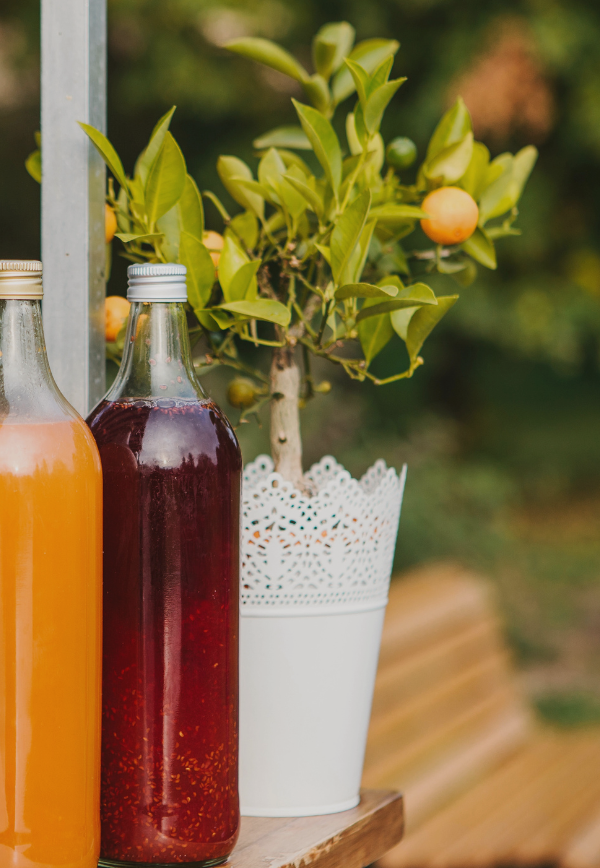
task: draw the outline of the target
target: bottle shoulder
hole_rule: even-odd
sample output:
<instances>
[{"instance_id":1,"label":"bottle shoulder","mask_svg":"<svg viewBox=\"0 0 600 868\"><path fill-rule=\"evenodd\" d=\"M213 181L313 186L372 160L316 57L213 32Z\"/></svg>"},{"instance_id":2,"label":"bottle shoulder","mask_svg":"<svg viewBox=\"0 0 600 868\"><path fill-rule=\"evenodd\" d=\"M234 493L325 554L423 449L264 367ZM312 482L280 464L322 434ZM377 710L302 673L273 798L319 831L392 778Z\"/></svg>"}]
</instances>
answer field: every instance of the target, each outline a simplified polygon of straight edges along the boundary
<instances>
[{"instance_id":1,"label":"bottle shoulder","mask_svg":"<svg viewBox=\"0 0 600 868\"><path fill-rule=\"evenodd\" d=\"M137 464L143 467L161 467L166 469L180 466L191 458L195 464L201 459L213 463L224 461L233 469L241 470L241 454L235 433L226 417L212 400L166 399L139 399L113 402L103 401L90 415L87 421L102 455L108 446L122 447L136 456Z\"/></svg>"},{"instance_id":2,"label":"bottle shoulder","mask_svg":"<svg viewBox=\"0 0 600 868\"><path fill-rule=\"evenodd\" d=\"M30 421L18 421L12 418L0 423L0 474L9 474L23 476L34 474L48 475L57 472L75 474L83 474L101 481L101 467L98 449L93 437L81 417L75 414L62 417Z\"/></svg>"}]
</instances>

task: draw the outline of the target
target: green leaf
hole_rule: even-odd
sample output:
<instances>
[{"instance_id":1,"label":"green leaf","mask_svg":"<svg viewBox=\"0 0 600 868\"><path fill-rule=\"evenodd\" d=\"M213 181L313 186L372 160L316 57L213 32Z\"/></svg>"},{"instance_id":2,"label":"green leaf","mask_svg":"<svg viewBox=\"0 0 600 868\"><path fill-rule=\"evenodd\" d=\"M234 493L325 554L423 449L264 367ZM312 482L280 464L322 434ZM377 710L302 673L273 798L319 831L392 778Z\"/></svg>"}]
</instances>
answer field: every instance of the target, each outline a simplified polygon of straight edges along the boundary
<instances>
[{"instance_id":1,"label":"green leaf","mask_svg":"<svg viewBox=\"0 0 600 868\"><path fill-rule=\"evenodd\" d=\"M203 243L194 236L183 230L181 234L179 253L180 262L187 267L187 278L188 300L196 313L205 308L210 298L215 279L215 269L209 252Z\"/></svg>"},{"instance_id":2,"label":"green leaf","mask_svg":"<svg viewBox=\"0 0 600 868\"><path fill-rule=\"evenodd\" d=\"M209 323L213 324L204 326L210 330L214 330L214 323L219 329L224 330L230 328L236 321L234 317L216 307L212 307L203 311L195 311L196 315L202 324Z\"/></svg>"},{"instance_id":3,"label":"green leaf","mask_svg":"<svg viewBox=\"0 0 600 868\"><path fill-rule=\"evenodd\" d=\"M519 236L523 233L518 229L511 226L500 225L498 226L486 227L485 232L489 239L494 240L505 237L514 236Z\"/></svg>"},{"instance_id":4,"label":"green leaf","mask_svg":"<svg viewBox=\"0 0 600 868\"><path fill-rule=\"evenodd\" d=\"M230 302L220 305L220 308L248 318L272 322L283 327L288 327L291 318L291 314L286 306L275 300L261 298L252 301L244 300Z\"/></svg>"},{"instance_id":5,"label":"green leaf","mask_svg":"<svg viewBox=\"0 0 600 868\"><path fill-rule=\"evenodd\" d=\"M477 203L486 185L486 179L490 158L490 152L484 144L474 141L471 159L466 171L459 181L459 186L471 195Z\"/></svg>"},{"instance_id":6,"label":"green leaf","mask_svg":"<svg viewBox=\"0 0 600 868\"><path fill-rule=\"evenodd\" d=\"M198 320L203 327L209 331L215 332L222 329L228 328L230 324L230 317L217 318L218 312L215 311L215 316L207 310L195 309L194 312Z\"/></svg>"},{"instance_id":7,"label":"green leaf","mask_svg":"<svg viewBox=\"0 0 600 868\"><path fill-rule=\"evenodd\" d=\"M364 113L362 104L360 102L355 106L354 117L354 128L361 147L361 153L367 145L368 141L368 132L364 120Z\"/></svg>"},{"instance_id":8,"label":"green leaf","mask_svg":"<svg viewBox=\"0 0 600 868\"><path fill-rule=\"evenodd\" d=\"M505 213L511 209L517 204L527 180L537 159L537 149L532 146L526 146L509 161L504 157L504 170L502 174L496 181L486 188L481 196L479 207L480 211L480 225L484 225L489 220Z\"/></svg>"},{"instance_id":9,"label":"green leaf","mask_svg":"<svg viewBox=\"0 0 600 868\"><path fill-rule=\"evenodd\" d=\"M425 284L419 283L408 287L401 287L400 293L402 298L418 302L417 305L394 311L390 313L390 317L392 326L396 332L406 342L408 326L413 315L423 303L428 303L433 305L437 305L437 299L433 291Z\"/></svg>"},{"instance_id":10,"label":"green leaf","mask_svg":"<svg viewBox=\"0 0 600 868\"><path fill-rule=\"evenodd\" d=\"M128 189L125 191L125 188L121 187L119 193L119 198L122 190L125 192L125 203L127 207L127 198L131 198L132 205L139 206L135 208L136 214L143 214L145 206L145 193L144 188L139 177L128 179Z\"/></svg>"},{"instance_id":11,"label":"green leaf","mask_svg":"<svg viewBox=\"0 0 600 868\"><path fill-rule=\"evenodd\" d=\"M236 233L241 239L246 248L251 249L257 244L259 231L257 219L254 213L247 211L235 216L230 223L230 229Z\"/></svg>"},{"instance_id":12,"label":"green leaf","mask_svg":"<svg viewBox=\"0 0 600 868\"><path fill-rule=\"evenodd\" d=\"M504 153L499 155L491 161L487 168L483 185L484 189L485 189L495 182L504 172L508 167L512 165L513 155L509 153Z\"/></svg>"},{"instance_id":13,"label":"green leaf","mask_svg":"<svg viewBox=\"0 0 600 868\"><path fill-rule=\"evenodd\" d=\"M348 22L329 23L322 26L317 33L313 41L313 60L315 68L326 80L336 72L352 48L355 37L355 30Z\"/></svg>"},{"instance_id":14,"label":"green leaf","mask_svg":"<svg viewBox=\"0 0 600 868\"><path fill-rule=\"evenodd\" d=\"M186 232L201 241L204 233L204 215L202 201L200 193L194 180L190 175L187 175L184 186L183 192L177 204L180 229Z\"/></svg>"},{"instance_id":15,"label":"green leaf","mask_svg":"<svg viewBox=\"0 0 600 868\"><path fill-rule=\"evenodd\" d=\"M119 238L123 243L129 243L133 241L146 241L150 242L151 240L161 238L163 233L131 234L133 233L115 233L115 237Z\"/></svg>"},{"instance_id":16,"label":"green leaf","mask_svg":"<svg viewBox=\"0 0 600 868\"><path fill-rule=\"evenodd\" d=\"M399 293L399 297L411 300L420 304L437 304L437 297L430 287L422 282L418 282L409 286L402 286ZM390 277L384 279L390 281Z\"/></svg>"},{"instance_id":17,"label":"green leaf","mask_svg":"<svg viewBox=\"0 0 600 868\"><path fill-rule=\"evenodd\" d=\"M390 101L400 86L407 78L400 78L393 81L386 82L371 93L366 102L364 109L364 119L367 129L371 135L378 131L385 110Z\"/></svg>"},{"instance_id":18,"label":"green leaf","mask_svg":"<svg viewBox=\"0 0 600 868\"><path fill-rule=\"evenodd\" d=\"M289 182L293 179L301 183L305 182L306 178L300 167L293 165L282 178L279 187L279 194L286 208L293 218L297 219L305 212L307 205L304 195L294 187L296 186Z\"/></svg>"},{"instance_id":19,"label":"green leaf","mask_svg":"<svg viewBox=\"0 0 600 868\"><path fill-rule=\"evenodd\" d=\"M240 178L251 182L254 176L246 163L234 156L220 156L217 162L217 171L223 184L234 200L247 210L253 211L262 220L264 213L264 199L259 195L245 188L237 182Z\"/></svg>"},{"instance_id":20,"label":"green leaf","mask_svg":"<svg viewBox=\"0 0 600 868\"><path fill-rule=\"evenodd\" d=\"M357 63L369 73L373 72L387 57L395 55L400 45L396 40L376 39L369 39L357 44L347 57ZM349 69L343 64L336 74L332 82L332 92L334 103L338 104L352 94L355 89L354 81Z\"/></svg>"},{"instance_id":21,"label":"green leaf","mask_svg":"<svg viewBox=\"0 0 600 868\"><path fill-rule=\"evenodd\" d=\"M363 150L363 146L358 136L356 128L355 114L353 112L349 112L346 117L346 136L351 155L360 155Z\"/></svg>"},{"instance_id":22,"label":"green leaf","mask_svg":"<svg viewBox=\"0 0 600 868\"><path fill-rule=\"evenodd\" d=\"M324 213L324 205L322 200L318 193L301 180L286 172L285 179L296 191L302 195L311 208L321 221Z\"/></svg>"},{"instance_id":23,"label":"green leaf","mask_svg":"<svg viewBox=\"0 0 600 868\"><path fill-rule=\"evenodd\" d=\"M370 77L366 70L361 66L350 59L346 57L345 63L351 74L357 94L362 105L365 106L367 101L367 92L369 85Z\"/></svg>"},{"instance_id":24,"label":"green leaf","mask_svg":"<svg viewBox=\"0 0 600 868\"><path fill-rule=\"evenodd\" d=\"M249 192L258 196L262 199L272 204L281 205L279 197L272 187L268 187L254 180L242 178L235 178L234 182L240 190Z\"/></svg>"},{"instance_id":25,"label":"green leaf","mask_svg":"<svg viewBox=\"0 0 600 868\"><path fill-rule=\"evenodd\" d=\"M441 179L446 185L455 182L464 175L471 161L473 152L473 135L470 131L460 142L452 144L438 152L434 157L427 161L423 169L425 175L431 179Z\"/></svg>"},{"instance_id":26,"label":"green leaf","mask_svg":"<svg viewBox=\"0 0 600 868\"><path fill-rule=\"evenodd\" d=\"M342 158L340 146L336 134L328 120L315 109L300 103L293 99L292 101L296 110L305 133L309 139L316 155L335 194L337 194L341 180L342 164Z\"/></svg>"},{"instance_id":27,"label":"green leaf","mask_svg":"<svg viewBox=\"0 0 600 868\"><path fill-rule=\"evenodd\" d=\"M335 295L336 300L342 300L350 298L387 298L397 296L399 291L397 286L391 284L389 285L378 286L366 283L351 283L343 286L336 290Z\"/></svg>"},{"instance_id":28,"label":"green leaf","mask_svg":"<svg viewBox=\"0 0 600 868\"><path fill-rule=\"evenodd\" d=\"M242 266L250 262L248 257L242 248L238 240L232 232L227 230L224 236L224 243L219 262L219 279L226 301L232 300L229 295L229 291L231 283L235 275Z\"/></svg>"},{"instance_id":29,"label":"green leaf","mask_svg":"<svg viewBox=\"0 0 600 868\"><path fill-rule=\"evenodd\" d=\"M324 114L328 112L330 101L330 94L329 89L325 80L321 75L315 74L308 79L308 81L303 82L303 88L306 94L315 108Z\"/></svg>"},{"instance_id":30,"label":"green leaf","mask_svg":"<svg viewBox=\"0 0 600 868\"><path fill-rule=\"evenodd\" d=\"M280 72L300 82L305 82L309 77L308 73L294 57L278 45L266 39L255 37L244 37L227 42L224 47L233 52L254 60Z\"/></svg>"},{"instance_id":31,"label":"green leaf","mask_svg":"<svg viewBox=\"0 0 600 868\"><path fill-rule=\"evenodd\" d=\"M385 313L391 313L398 310L414 307L417 300L420 305L435 305L435 301L427 299L420 300L411 298L397 298L392 299L375 304L363 305L356 318L357 323L361 322L365 319Z\"/></svg>"},{"instance_id":32,"label":"green leaf","mask_svg":"<svg viewBox=\"0 0 600 868\"><path fill-rule=\"evenodd\" d=\"M320 243L315 243L316 248L323 256L329 265L331 265L331 251L329 246L318 244Z\"/></svg>"},{"instance_id":33,"label":"green leaf","mask_svg":"<svg viewBox=\"0 0 600 868\"><path fill-rule=\"evenodd\" d=\"M289 125L276 128L260 136L253 141L254 148L260 149L264 149L272 147L311 150L311 144L302 127Z\"/></svg>"},{"instance_id":34,"label":"green leaf","mask_svg":"<svg viewBox=\"0 0 600 868\"><path fill-rule=\"evenodd\" d=\"M275 148L270 148L260 162L258 169L258 178L261 185L274 191L277 197L280 183L286 171L286 166Z\"/></svg>"},{"instance_id":35,"label":"green leaf","mask_svg":"<svg viewBox=\"0 0 600 868\"><path fill-rule=\"evenodd\" d=\"M437 305L422 306L414 313L410 320L407 331L406 345L411 361L411 367L415 362L424 342L437 324L458 299L457 295L437 297Z\"/></svg>"},{"instance_id":36,"label":"green leaf","mask_svg":"<svg viewBox=\"0 0 600 868\"><path fill-rule=\"evenodd\" d=\"M520 150L514 157L513 168L513 179L516 189L518 189L517 202L537 160L538 152L534 146L529 145Z\"/></svg>"},{"instance_id":37,"label":"green leaf","mask_svg":"<svg viewBox=\"0 0 600 868\"><path fill-rule=\"evenodd\" d=\"M306 200L294 188L286 183L284 179L286 172L296 177L300 176L300 179L305 180L305 175L297 166L293 166L288 170L277 149L271 148L262 159L259 165L258 173L261 185L269 192L269 200L277 204L281 204L292 217L297 218L306 208Z\"/></svg>"},{"instance_id":38,"label":"green leaf","mask_svg":"<svg viewBox=\"0 0 600 868\"><path fill-rule=\"evenodd\" d=\"M378 88L387 82L393 66L394 60L394 56L389 56L376 68L371 76L367 92L367 96L369 96Z\"/></svg>"},{"instance_id":39,"label":"green leaf","mask_svg":"<svg viewBox=\"0 0 600 868\"><path fill-rule=\"evenodd\" d=\"M426 219L429 215L419 207L411 205L388 203L374 208L370 212L369 217L376 220L381 223L394 223L407 220Z\"/></svg>"},{"instance_id":40,"label":"green leaf","mask_svg":"<svg viewBox=\"0 0 600 868\"><path fill-rule=\"evenodd\" d=\"M116 151L110 142L103 133L91 126L79 121L79 125L82 129L89 137L118 183L126 190L128 190L128 184L123 167L122 163Z\"/></svg>"},{"instance_id":41,"label":"green leaf","mask_svg":"<svg viewBox=\"0 0 600 868\"><path fill-rule=\"evenodd\" d=\"M322 40L318 41L313 38L313 65L322 78L327 82L332 73L334 59L336 54L336 47L335 43Z\"/></svg>"},{"instance_id":42,"label":"green leaf","mask_svg":"<svg viewBox=\"0 0 600 868\"><path fill-rule=\"evenodd\" d=\"M261 264L261 260L253 260L241 266L230 281L227 294L227 301L252 300L256 298L258 291L256 276L258 270Z\"/></svg>"},{"instance_id":43,"label":"green leaf","mask_svg":"<svg viewBox=\"0 0 600 868\"><path fill-rule=\"evenodd\" d=\"M384 286L393 286L398 289L399 292L405 290L405 287L402 281L397 275L391 274L387 275L378 282L377 286L381 287Z\"/></svg>"},{"instance_id":44,"label":"green leaf","mask_svg":"<svg viewBox=\"0 0 600 868\"><path fill-rule=\"evenodd\" d=\"M140 178L143 186L145 186L149 172L163 144L165 135L169 128L172 117L177 107L173 106L156 124L152 133L148 144L138 159L135 169L134 175Z\"/></svg>"},{"instance_id":45,"label":"green leaf","mask_svg":"<svg viewBox=\"0 0 600 868\"><path fill-rule=\"evenodd\" d=\"M395 332L405 341L407 340L407 332L410 321L413 315L419 308L415 306L395 311L390 314L390 321Z\"/></svg>"},{"instance_id":46,"label":"green leaf","mask_svg":"<svg viewBox=\"0 0 600 868\"><path fill-rule=\"evenodd\" d=\"M281 210L276 210L265 223L265 230L267 234L272 234L286 228L285 216Z\"/></svg>"},{"instance_id":47,"label":"green leaf","mask_svg":"<svg viewBox=\"0 0 600 868\"><path fill-rule=\"evenodd\" d=\"M493 270L497 268L496 254L494 244L482 228L478 227L472 235L461 245L462 249L483 266Z\"/></svg>"},{"instance_id":48,"label":"green leaf","mask_svg":"<svg viewBox=\"0 0 600 868\"><path fill-rule=\"evenodd\" d=\"M472 125L469 112L462 98L458 97L455 103L443 116L437 126L429 142L426 159L429 160L445 148L464 139L468 132L472 132Z\"/></svg>"},{"instance_id":49,"label":"green leaf","mask_svg":"<svg viewBox=\"0 0 600 868\"><path fill-rule=\"evenodd\" d=\"M285 148L277 148L278 152L280 156L285 164L287 169L290 169L293 165L300 169L305 177L316 179L306 163L298 154Z\"/></svg>"},{"instance_id":50,"label":"green leaf","mask_svg":"<svg viewBox=\"0 0 600 868\"><path fill-rule=\"evenodd\" d=\"M503 169L499 177L485 188L481 196L479 204L479 222L482 227L488 220L505 213L512 207L513 198L512 189L512 178L514 158L510 155L503 155L502 163L493 162L492 166L502 165Z\"/></svg>"},{"instance_id":51,"label":"green leaf","mask_svg":"<svg viewBox=\"0 0 600 868\"><path fill-rule=\"evenodd\" d=\"M368 218L364 226L357 244L348 264L347 272L350 278L350 282L359 282L364 269L368 254L376 221Z\"/></svg>"},{"instance_id":52,"label":"green leaf","mask_svg":"<svg viewBox=\"0 0 600 868\"><path fill-rule=\"evenodd\" d=\"M149 226L153 227L158 219L177 203L183 192L186 182L187 175L185 161L182 153L171 133L167 131L164 137L163 143L148 175L145 191L146 214L148 218Z\"/></svg>"},{"instance_id":53,"label":"green leaf","mask_svg":"<svg viewBox=\"0 0 600 868\"><path fill-rule=\"evenodd\" d=\"M42 183L42 173L41 150L37 149L28 156L25 162L25 168L33 179L39 183Z\"/></svg>"},{"instance_id":54,"label":"green leaf","mask_svg":"<svg viewBox=\"0 0 600 868\"><path fill-rule=\"evenodd\" d=\"M378 316L373 316L358 323L357 329L364 356L368 366L373 359L387 344L392 337L394 333L388 313ZM364 304L368 305L369 301Z\"/></svg>"},{"instance_id":55,"label":"green leaf","mask_svg":"<svg viewBox=\"0 0 600 868\"><path fill-rule=\"evenodd\" d=\"M331 251L331 264L333 276L336 283L346 283L345 275L346 269L361 235L369 210L371 199L370 190L365 190L351 204L338 219L331 235L330 247Z\"/></svg>"},{"instance_id":56,"label":"green leaf","mask_svg":"<svg viewBox=\"0 0 600 868\"><path fill-rule=\"evenodd\" d=\"M440 258L437 264L437 269L440 274L455 274L467 268L467 266L470 260L466 259L455 261Z\"/></svg>"},{"instance_id":57,"label":"green leaf","mask_svg":"<svg viewBox=\"0 0 600 868\"><path fill-rule=\"evenodd\" d=\"M157 222L157 228L164 236L161 241L161 249L167 262L179 262L180 232L180 223L178 210L178 206L176 205L163 215Z\"/></svg>"}]
</instances>

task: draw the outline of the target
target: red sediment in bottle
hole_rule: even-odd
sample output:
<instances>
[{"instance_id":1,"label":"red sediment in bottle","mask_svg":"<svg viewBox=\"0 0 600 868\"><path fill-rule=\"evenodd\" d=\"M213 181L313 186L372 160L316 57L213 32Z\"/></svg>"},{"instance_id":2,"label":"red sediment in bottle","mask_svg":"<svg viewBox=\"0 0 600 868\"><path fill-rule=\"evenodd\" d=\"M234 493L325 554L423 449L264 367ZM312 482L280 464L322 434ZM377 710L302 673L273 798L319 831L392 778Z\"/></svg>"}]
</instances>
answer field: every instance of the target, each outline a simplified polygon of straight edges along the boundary
<instances>
[{"instance_id":1,"label":"red sediment in bottle","mask_svg":"<svg viewBox=\"0 0 600 868\"><path fill-rule=\"evenodd\" d=\"M104 610L101 858L116 861L150 863L214 862L228 857L238 835L237 752L239 525L241 460L236 438L228 422L212 402L175 399L103 402L88 420L100 451L104 480Z\"/></svg>"}]
</instances>

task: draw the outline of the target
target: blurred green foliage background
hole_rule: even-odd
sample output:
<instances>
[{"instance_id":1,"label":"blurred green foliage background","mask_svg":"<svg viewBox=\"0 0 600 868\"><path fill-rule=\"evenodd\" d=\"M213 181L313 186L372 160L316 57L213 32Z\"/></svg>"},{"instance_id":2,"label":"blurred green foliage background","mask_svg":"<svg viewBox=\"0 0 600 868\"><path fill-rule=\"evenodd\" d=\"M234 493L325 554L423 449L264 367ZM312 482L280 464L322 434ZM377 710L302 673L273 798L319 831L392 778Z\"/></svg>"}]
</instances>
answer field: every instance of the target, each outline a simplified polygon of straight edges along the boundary
<instances>
[{"instance_id":1,"label":"blurred green foliage background","mask_svg":"<svg viewBox=\"0 0 600 868\"><path fill-rule=\"evenodd\" d=\"M401 41L394 72L409 78L387 111L383 137L409 135L422 151L440 114L460 92L472 112L475 134L496 154L534 142L541 156L523 197L519 222L524 236L499 242L500 269L480 275L425 346L425 364L410 381L379 389L338 379L330 395L318 397L303 413L306 465L330 451L357 475L380 456L397 465L407 459L410 469L397 555L399 569L432 559L456 559L493 575L500 589L510 638L542 715L569 725L600 719L600 7L595 0L275 0L109 0L109 134L129 170L157 118L174 103L178 106L172 127L199 187L222 191L214 168L218 154L236 154L256 166L250 141L273 126L296 121L289 97L298 95L288 79L221 50L226 39L248 34L275 39L309 63L311 37L323 22L349 19L360 38L391 36ZM39 189L21 166L32 148L39 112L39 4L33 0L1 0L0 21L0 258L39 256ZM251 424L238 429L247 461L267 447L266 432ZM125 263L116 258L108 293L123 294ZM206 385L225 405L225 380L220 373L207 377ZM220 229L218 217L207 205L207 225ZM385 351L378 362L382 373L393 365Z\"/></svg>"}]
</instances>

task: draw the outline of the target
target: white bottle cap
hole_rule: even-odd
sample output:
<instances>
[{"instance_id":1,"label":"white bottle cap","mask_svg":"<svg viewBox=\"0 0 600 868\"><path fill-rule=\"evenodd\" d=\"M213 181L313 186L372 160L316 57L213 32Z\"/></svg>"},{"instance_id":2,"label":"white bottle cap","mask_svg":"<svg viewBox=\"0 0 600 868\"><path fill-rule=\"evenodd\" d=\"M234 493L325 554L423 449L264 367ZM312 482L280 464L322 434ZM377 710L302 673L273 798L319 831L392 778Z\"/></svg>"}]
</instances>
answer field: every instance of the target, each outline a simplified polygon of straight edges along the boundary
<instances>
[{"instance_id":1,"label":"white bottle cap","mask_svg":"<svg viewBox=\"0 0 600 868\"><path fill-rule=\"evenodd\" d=\"M130 302L187 302L186 268L184 265L171 263L140 263L129 266L127 271L128 277L128 286L127 297Z\"/></svg>"}]
</instances>

